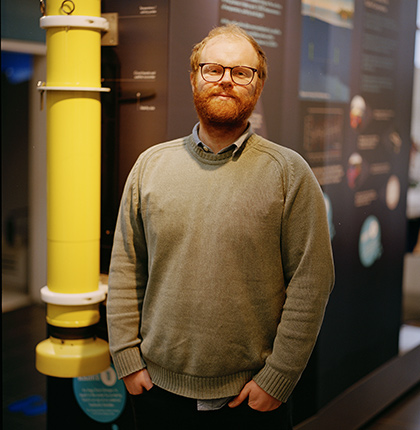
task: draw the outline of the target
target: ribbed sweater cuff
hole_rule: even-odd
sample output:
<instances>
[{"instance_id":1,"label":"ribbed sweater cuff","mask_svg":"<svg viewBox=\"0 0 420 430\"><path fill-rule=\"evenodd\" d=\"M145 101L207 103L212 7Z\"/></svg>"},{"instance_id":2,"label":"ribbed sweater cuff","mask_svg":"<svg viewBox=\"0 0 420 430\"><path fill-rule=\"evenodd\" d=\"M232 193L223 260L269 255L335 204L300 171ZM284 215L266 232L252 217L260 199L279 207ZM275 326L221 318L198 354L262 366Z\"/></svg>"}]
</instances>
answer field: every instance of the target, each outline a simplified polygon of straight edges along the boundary
<instances>
[{"instance_id":1,"label":"ribbed sweater cuff","mask_svg":"<svg viewBox=\"0 0 420 430\"><path fill-rule=\"evenodd\" d=\"M292 381L288 379L282 375L277 371L267 364L266 364L264 368L253 377L253 380L265 391L269 394L282 402L286 402L291 394L297 382Z\"/></svg>"},{"instance_id":2,"label":"ribbed sweater cuff","mask_svg":"<svg viewBox=\"0 0 420 430\"><path fill-rule=\"evenodd\" d=\"M141 357L139 348L130 348L118 353L112 354L113 362L119 379L131 374L146 367L146 365Z\"/></svg>"}]
</instances>

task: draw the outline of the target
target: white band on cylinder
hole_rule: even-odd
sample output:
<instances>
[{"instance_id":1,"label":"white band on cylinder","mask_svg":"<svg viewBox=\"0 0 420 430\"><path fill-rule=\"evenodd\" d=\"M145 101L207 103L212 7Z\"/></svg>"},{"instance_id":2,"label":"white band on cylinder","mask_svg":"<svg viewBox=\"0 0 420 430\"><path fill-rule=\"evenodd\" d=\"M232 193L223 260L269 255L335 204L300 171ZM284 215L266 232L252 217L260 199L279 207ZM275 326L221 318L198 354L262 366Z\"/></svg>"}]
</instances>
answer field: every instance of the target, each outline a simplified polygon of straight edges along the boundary
<instances>
[{"instance_id":1,"label":"white band on cylinder","mask_svg":"<svg viewBox=\"0 0 420 430\"><path fill-rule=\"evenodd\" d=\"M109 23L106 18L100 17L91 16L71 15L62 15L64 16L56 15L49 16L44 16L40 18L40 28L62 27L66 27L87 28L97 30L109 31Z\"/></svg>"},{"instance_id":2,"label":"white band on cylinder","mask_svg":"<svg viewBox=\"0 0 420 430\"><path fill-rule=\"evenodd\" d=\"M99 289L91 292L85 293L68 294L64 293L59 293L53 292L46 286L41 289L41 297L44 302L50 304L69 306L73 306L94 304L99 303L105 300L107 292L107 285L99 284Z\"/></svg>"}]
</instances>

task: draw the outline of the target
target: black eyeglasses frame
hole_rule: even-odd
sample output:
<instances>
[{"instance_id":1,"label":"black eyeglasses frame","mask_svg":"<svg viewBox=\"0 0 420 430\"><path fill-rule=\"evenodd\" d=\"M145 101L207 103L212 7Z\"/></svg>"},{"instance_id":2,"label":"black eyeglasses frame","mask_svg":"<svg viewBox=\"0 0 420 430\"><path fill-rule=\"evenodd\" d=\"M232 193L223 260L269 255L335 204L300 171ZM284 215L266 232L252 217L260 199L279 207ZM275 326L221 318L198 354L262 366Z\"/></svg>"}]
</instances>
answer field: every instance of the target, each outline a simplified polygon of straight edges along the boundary
<instances>
[{"instance_id":1,"label":"black eyeglasses frame","mask_svg":"<svg viewBox=\"0 0 420 430\"><path fill-rule=\"evenodd\" d=\"M220 82L223 78L225 74L226 69L230 69L230 75L231 79L236 85L245 86L250 85L252 82L256 73L258 76L258 69L250 67L251 66L245 66L239 65L231 67L220 65L222 64L214 63L199 63L200 71L200 73L203 79L207 82L211 83L215 83ZM218 80L214 81L209 81L204 77L203 72L203 66L207 66L205 65L215 65L219 66L223 68L223 72L221 76ZM234 78L232 73L233 69L237 68L238 67L249 69L253 72L253 74L250 81L246 84L237 83Z\"/></svg>"}]
</instances>

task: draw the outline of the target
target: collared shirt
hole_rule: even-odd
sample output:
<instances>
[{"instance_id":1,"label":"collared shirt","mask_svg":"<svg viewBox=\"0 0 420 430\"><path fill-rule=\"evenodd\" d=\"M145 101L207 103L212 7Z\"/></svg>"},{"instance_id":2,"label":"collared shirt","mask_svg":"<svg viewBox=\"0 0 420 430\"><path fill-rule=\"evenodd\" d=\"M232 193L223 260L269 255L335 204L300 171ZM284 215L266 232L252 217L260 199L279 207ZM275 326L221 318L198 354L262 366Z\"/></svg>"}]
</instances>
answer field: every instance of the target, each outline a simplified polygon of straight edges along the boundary
<instances>
[{"instance_id":1,"label":"collared shirt","mask_svg":"<svg viewBox=\"0 0 420 430\"><path fill-rule=\"evenodd\" d=\"M235 154L243 145L246 141L253 133L252 127L249 122L247 127L243 134L234 142L230 145L218 152L219 155L225 152L229 151L234 148L233 154ZM193 138L196 144L202 148L206 152L214 153L211 149L200 140L199 133L199 122L193 127Z\"/></svg>"}]
</instances>

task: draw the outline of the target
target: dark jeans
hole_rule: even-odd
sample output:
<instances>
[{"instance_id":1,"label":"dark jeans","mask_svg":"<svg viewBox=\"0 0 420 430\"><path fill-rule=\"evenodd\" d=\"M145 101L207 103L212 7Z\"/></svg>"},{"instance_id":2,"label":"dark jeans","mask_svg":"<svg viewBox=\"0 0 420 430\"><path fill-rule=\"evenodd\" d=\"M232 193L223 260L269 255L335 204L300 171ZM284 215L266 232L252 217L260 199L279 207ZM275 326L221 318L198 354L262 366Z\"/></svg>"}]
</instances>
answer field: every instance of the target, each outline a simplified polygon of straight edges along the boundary
<instances>
[{"instance_id":1,"label":"dark jeans","mask_svg":"<svg viewBox=\"0 0 420 430\"><path fill-rule=\"evenodd\" d=\"M204 430L225 430L267 429L292 430L291 417L288 405L285 403L275 410L270 412L261 412L251 409L247 404L246 400L239 406L235 408L230 408L226 405L222 409L214 411L197 411L197 400L181 397L154 386L151 390L137 396L130 396L136 423L136 429L141 430L151 429Z\"/></svg>"}]
</instances>

